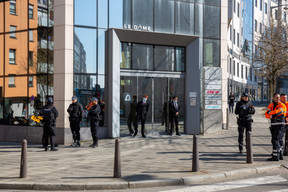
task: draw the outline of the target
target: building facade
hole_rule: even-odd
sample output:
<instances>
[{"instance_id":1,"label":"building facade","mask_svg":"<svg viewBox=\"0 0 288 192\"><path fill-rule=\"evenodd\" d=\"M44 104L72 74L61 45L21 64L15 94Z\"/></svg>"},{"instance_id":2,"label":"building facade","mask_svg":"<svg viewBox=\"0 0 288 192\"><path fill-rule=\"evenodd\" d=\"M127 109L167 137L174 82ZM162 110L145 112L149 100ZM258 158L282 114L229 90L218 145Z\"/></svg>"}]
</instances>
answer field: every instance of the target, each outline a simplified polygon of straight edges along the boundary
<instances>
[{"instance_id":1,"label":"building facade","mask_svg":"<svg viewBox=\"0 0 288 192\"><path fill-rule=\"evenodd\" d=\"M53 25L53 36L46 36L46 43L53 42L53 46L46 45L47 61L46 59L47 77L53 78L53 85L47 81L44 87L49 92L45 93L37 87L40 94L35 98L53 95L55 105L59 112L57 123L58 143L68 143L71 139L68 117L66 110L71 102L71 96L76 95L84 106L88 103L89 98L96 97L105 105L103 123L99 131L101 137L107 137L112 138L124 136L128 133L127 120L130 111L129 104L134 94L139 101L144 93L149 95L150 108L147 116L146 129L148 136L156 136L165 131L168 120L167 103L171 102L171 97L177 96L181 107L180 116L180 131L187 134L198 134L211 133L221 130L226 124L227 92L227 52L223 51L227 46L227 24L228 2L224 0L171 0L85 0L65 0L53 2L53 22L48 15L46 32L51 34L50 21ZM89 122L87 118L87 112L85 109L81 131L83 140L90 139ZM45 65L38 56L38 65ZM9 7L11 0L1 4ZM53 48L53 56L50 57L50 48ZM32 100L28 93L26 100ZM37 31L41 30L38 22ZM38 5L38 12L42 9ZM38 45L42 44L39 38ZM21 0L16 0L16 4Z\"/></svg>"}]
</instances>

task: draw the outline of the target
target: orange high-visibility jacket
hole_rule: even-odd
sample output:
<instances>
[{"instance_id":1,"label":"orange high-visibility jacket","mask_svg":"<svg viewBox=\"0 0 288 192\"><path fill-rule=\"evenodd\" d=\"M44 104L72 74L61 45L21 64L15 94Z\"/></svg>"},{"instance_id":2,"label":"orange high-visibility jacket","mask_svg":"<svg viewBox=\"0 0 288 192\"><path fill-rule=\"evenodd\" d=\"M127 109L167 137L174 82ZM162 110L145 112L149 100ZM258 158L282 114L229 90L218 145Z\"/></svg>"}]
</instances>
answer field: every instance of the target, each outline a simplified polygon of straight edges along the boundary
<instances>
[{"instance_id":1,"label":"orange high-visibility jacket","mask_svg":"<svg viewBox=\"0 0 288 192\"><path fill-rule=\"evenodd\" d=\"M268 109L265 114L265 117L269 119L271 119L273 115L275 117L285 116L286 108L285 104L281 102L280 102L278 103L277 103L276 107L274 107L274 103L269 104Z\"/></svg>"},{"instance_id":2,"label":"orange high-visibility jacket","mask_svg":"<svg viewBox=\"0 0 288 192\"><path fill-rule=\"evenodd\" d=\"M288 117L288 110L287 112L288 106L288 100L285 104L286 108L286 117Z\"/></svg>"},{"instance_id":3,"label":"orange high-visibility jacket","mask_svg":"<svg viewBox=\"0 0 288 192\"><path fill-rule=\"evenodd\" d=\"M93 103L91 101L86 107L87 110L90 110L93 105Z\"/></svg>"}]
</instances>

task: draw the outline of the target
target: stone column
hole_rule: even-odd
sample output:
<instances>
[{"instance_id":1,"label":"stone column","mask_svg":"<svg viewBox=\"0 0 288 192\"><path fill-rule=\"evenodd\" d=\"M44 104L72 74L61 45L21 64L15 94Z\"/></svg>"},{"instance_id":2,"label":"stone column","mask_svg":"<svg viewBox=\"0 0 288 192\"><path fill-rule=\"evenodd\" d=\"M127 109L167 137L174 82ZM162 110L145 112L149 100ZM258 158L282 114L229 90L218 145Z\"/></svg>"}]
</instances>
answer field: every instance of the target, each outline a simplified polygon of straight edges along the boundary
<instances>
[{"instance_id":1,"label":"stone column","mask_svg":"<svg viewBox=\"0 0 288 192\"><path fill-rule=\"evenodd\" d=\"M54 104L60 114L57 120L57 143L67 143L72 140L71 135L69 128L69 124L68 115L66 110L71 102L71 98L73 95L73 32L73 0L55 0L54 3Z\"/></svg>"}]
</instances>

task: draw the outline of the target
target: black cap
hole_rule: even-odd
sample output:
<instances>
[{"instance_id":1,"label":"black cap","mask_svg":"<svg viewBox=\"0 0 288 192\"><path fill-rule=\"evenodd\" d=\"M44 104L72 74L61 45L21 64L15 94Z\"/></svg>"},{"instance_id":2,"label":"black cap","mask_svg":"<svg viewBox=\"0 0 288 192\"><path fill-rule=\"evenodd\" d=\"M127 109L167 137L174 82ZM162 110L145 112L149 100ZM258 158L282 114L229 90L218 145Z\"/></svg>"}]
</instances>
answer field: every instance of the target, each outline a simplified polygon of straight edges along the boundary
<instances>
[{"instance_id":1,"label":"black cap","mask_svg":"<svg viewBox=\"0 0 288 192\"><path fill-rule=\"evenodd\" d=\"M77 96L74 95L72 98L73 101L77 100Z\"/></svg>"},{"instance_id":2,"label":"black cap","mask_svg":"<svg viewBox=\"0 0 288 192\"><path fill-rule=\"evenodd\" d=\"M98 99L94 97L92 99L91 97L91 102L95 101L98 102Z\"/></svg>"},{"instance_id":3,"label":"black cap","mask_svg":"<svg viewBox=\"0 0 288 192\"><path fill-rule=\"evenodd\" d=\"M243 93L242 96L245 97L249 97L248 93Z\"/></svg>"},{"instance_id":4,"label":"black cap","mask_svg":"<svg viewBox=\"0 0 288 192\"><path fill-rule=\"evenodd\" d=\"M53 103L53 101L52 97L48 97L47 100L47 102L52 103Z\"/></svg>"}]
</instances>

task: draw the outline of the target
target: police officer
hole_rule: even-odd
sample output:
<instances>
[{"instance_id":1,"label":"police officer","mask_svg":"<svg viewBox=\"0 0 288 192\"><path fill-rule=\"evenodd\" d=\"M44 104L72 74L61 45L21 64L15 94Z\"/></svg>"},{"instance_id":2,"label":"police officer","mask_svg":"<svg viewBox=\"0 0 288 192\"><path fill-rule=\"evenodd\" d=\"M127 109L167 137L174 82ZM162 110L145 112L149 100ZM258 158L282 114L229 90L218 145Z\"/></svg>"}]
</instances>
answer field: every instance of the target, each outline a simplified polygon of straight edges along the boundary
<instances>
[{"instance_id":1,"label":"police officer","mask_svg":"<svg viewBox=\"0 0 288 192\"><path fill-rule=\"evenodd\" d=\"M134 95L132 97L133 101L130 104L130 112L129 114L127 123L129 131L131 136L133 136L134 132L132 128L132 123L134 128L134 130L137 125L137 110L136 112L137 108L137 97L138 96Z\"/></svg>"},{"instance_id":2,"label":"police officer","mask_svg":"<svg viewBox=\"0 0 288 192\"><path fill-rule=\"evenodd\" d=\"M174 96L173 96L172 100L169 104L169 117L171 124L170 136L172 136L172 135L174 131L174 124L176 128L176 135L180 136L179 129L179 124L178 126L179 122L178 117L179 117L180 105L178 103L178 97Z\"/></svg>"},{"instance_id":3,"label":"police officer","mask_svg":"<svg viewBox=\"0 0 288 192\"><path fill-rule=\"evenodd\" d=\"M54 106L53 105L53 100L50 96L49 98L48 96L46 105L43 107L42 108L39 114L41 116L43 116L43 121L44 125L43 128L44 132L43 145L46 152L48 149L48 140L50 137L51 151L55 151L59 150L55 148L56 130L56 119L58 116L58 112Z\"/></svg>"},{"instance_id":4,"label":"police officer","mask_svg":"<svg viewBox=\"0 0 288 192\"><path fill-rule=\"evenodd\" d=\"M288 109L287 94L283 93L280 96L281 102L285 104L286 108L286 112L285 117L286 115L285 122L285 127L284 134L286 135L285 138L286 143L285 145L285 149L284 147L284 143L282 139L280 143L281 144L281 148L284 150L280 150L280 154L279 159L282 160L283 160L283 156L285 155L284 152L285 150L287 154L288 152L288 124L287 126L288 120L288 113L287 111Z\"/></svg>"},{"instance_id":5,"label":"police officer","mask_svg":"<svg viewBox=\"0 0 288 192\"><path fill-rule=\"evenodd\" d=\"M137 109L136 107L137 114L136 112L137 118L137 123L135 128L134 137L137 135L138 131L138 122L141 121L141 133L143 138L146 138L145 133L145 127L146 117L149 110L148 94L144 94L142 98L142 101L139 101L137 104Z\"/></svg>"},{"instance_id":6,"label":"police officer","mask_svg":"<svg viewBox=\"0 0 288 192\"><path fill-rule=\"evenodd\" d=\"M69 114L69 116L70 126L73 138L73 144L70 146L76 147L80 147L80 123L82 120L82 116L83 108L81 104L77 102L78 100L76 96L73 96L72 99L72 104L70 104L67 110L67 111Z\"/></svg>"},{"instance_id":7,"label":"police officer","mask_svg":"<svg viewBox=\"0 0 288 192\"><path fill-rule=\"evenodd\" d=\"M96 148L94 147L98 147L98 132L99 124L101 109L98 103L98 99L94 98L91 98L91 104L92 104L90 109L89 110L88 115L90 119L90 124L91 134L93 139L93 143L88 147Z\"/></svg>"},{"instance_id":8,"label":"police officer","mask_svg":"<svg viewBox=\"0 0 288 192\"><path fill-rule=\"evenodd\" d=\"M282 154L281 140L283 139L285 127L285 118L286 106L280 101L280 97L279 93L274 93L273 96L273 101L270 105L269 103L268 109L265 114L265 118L271 119L271 123L270 130L272 136L272 140L271 140L273 147L272 157L266 160L271 161L279 161L280 157L280 154Z\"/></svg>"},{"instance_id":9,"label":"police officer","mask_svg":"<svg viewBox=\"0 0 288 192\"><path fill-rule=\"evenodd\" d=\"M237 122L238 126L238 130L239 136L238 134L239 152L242 153L243 151L243 144L244 130L246 134L246 145L247 143L247 133L252 131L252 127L251 126L253 121L252 116L254 113L255 115L255 109L253 105L248 101L248 96L250 96L246 93L243 93L243 94L239 102L237 102L235 110L235 114L238 115Z\"/></svg>"}]
</instances>

